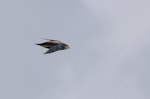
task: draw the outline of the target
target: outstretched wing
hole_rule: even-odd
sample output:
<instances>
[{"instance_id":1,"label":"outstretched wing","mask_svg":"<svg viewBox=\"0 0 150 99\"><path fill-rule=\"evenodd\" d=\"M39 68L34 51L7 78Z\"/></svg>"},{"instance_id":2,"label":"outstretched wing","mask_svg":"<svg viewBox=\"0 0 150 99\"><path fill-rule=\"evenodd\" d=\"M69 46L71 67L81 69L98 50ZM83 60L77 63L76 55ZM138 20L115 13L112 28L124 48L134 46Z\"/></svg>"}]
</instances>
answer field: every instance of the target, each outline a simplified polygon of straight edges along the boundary
<instances>
[{"instance_id":1,"label":"outstretched wing","mask_svg":"<svg viewBox=\"0 0 150 99\"><path fill-rule=\"evenodd\" d=\"M50 41L55 41L55 40L43 38L42 39Z\"/></svg>"},{"instance_id":2,"label":"outstretched wing","mask_svg":"<svg viewBox=\"0 0 150 99\"><path fill-rule=\"evenodd\" d=\"M41 39L48 40L50 42L60 44L58 43L63 43L61 41L49 39L43 38Z\"/></svg>"},{"instance_id":3,"label":"outstretched wing","mask_svg":"<svg viewBox=\"0 0 150 99\"><path fill-rule=\"evenodd\" d=\"M56 45L55 45L51 47L50 47L48 51L43 54L45 54L52 53L56 51L60 50L64 47L60 44Z\"/></svg>"}]
</instances>

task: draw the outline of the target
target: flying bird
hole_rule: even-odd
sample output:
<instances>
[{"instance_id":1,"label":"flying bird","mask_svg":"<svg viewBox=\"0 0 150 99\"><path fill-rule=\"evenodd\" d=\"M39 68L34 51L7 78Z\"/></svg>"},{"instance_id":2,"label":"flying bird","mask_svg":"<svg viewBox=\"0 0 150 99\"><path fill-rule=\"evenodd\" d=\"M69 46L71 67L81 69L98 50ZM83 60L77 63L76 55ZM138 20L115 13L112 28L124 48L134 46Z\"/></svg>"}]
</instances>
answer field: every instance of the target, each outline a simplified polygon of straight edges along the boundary
<instances>
[{"instance_id":1,"label":"flying bird","mask_svg":"<svg viewBox=\"0 0 150 99\"><path fill-rule=\"evenodd\" d=\"M48 40L50 41L48 41L43 43L35 44L41 46L45 48L48 48L48 51L43 54L45 54L52 53L60 50L64 50L70 48L68 45L60 41L56 40L45 39Z\"/></svg>"}]
</instances>

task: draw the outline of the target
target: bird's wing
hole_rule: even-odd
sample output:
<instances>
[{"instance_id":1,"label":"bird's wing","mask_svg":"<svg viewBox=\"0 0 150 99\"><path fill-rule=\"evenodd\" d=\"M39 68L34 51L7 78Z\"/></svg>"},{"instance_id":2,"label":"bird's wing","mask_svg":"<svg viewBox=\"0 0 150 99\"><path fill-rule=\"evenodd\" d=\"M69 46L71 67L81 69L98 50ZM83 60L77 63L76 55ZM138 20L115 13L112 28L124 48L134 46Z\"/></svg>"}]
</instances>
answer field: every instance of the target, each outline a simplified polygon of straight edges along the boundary
<instances>
[{"instance_id":1,"label":"bird's wing","mask_svg":"<svg viewBox=\"0 0 150 99\"><path fill-rule=\"evenodd\" d=\"M42 39L50 41L55 41L55 40L43 38Z\"/></svg>"},{"instance_id":2,"label":"bird's wing","mask_svg":"<svg viewBox=\"0 0 150 99\"><path fill-rule=\"evenodd\" d=\"M50 39L43 38L41 39L47 40L51 42L61 42L61 41Z\"/></svg>"},{"instance_id":3,"label":"bird's wing","mask_svg":"<svg viewBox=\"0 0 150 99\"><path fill-rule=\"evenodd\" d=\"M50 47L48 51L43 54L53 53L54 52L62 49L62 45L58 44L59 45L55 45L51 47Z\"/></svg>"},{"instance_id":4,"label":"bird's wing","mask_svg":"<svg viewBox=\"0 0 150 99\"><path fill-rule=\"evenodd\" d=\"M49 42L57 44L62 44L62 42L57 40L52 40Z\"/></svg>"},{"instance_id":5,"label":"bird's wing","mask_svg":"<svg viewBox=\"0 0 150 99\"><path fill-rule=\"evenodd\" d=\"M59 44L59 43L63 43L63 42L56 40L49 39L43 38L41 39L47 40L52 43Z\"/></svg>"}]
</instances>

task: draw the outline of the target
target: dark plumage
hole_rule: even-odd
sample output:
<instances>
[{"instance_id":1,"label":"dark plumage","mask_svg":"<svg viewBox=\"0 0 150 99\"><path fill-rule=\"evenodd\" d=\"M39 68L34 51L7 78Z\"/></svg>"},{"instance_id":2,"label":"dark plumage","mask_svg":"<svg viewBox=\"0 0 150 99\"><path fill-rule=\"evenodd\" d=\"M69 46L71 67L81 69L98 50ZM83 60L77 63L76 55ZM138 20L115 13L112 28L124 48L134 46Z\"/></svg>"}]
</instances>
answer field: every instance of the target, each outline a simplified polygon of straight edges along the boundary
<instances>
[{"instance_id":1,"label":"dark plumage","mask_svg":"<svg viewBox=\"0 0 150 99\"><path fill-rule=\"evenodd\" d=\"M43 54L46 54L58 51L59 50L64 50L69 48L70 47L66 44L60 41L56 40L50 40L47 42L36 44L37 45L41 46L45 48L46 48L50 49L46 52Z\"/></svg>"}]
</instances>

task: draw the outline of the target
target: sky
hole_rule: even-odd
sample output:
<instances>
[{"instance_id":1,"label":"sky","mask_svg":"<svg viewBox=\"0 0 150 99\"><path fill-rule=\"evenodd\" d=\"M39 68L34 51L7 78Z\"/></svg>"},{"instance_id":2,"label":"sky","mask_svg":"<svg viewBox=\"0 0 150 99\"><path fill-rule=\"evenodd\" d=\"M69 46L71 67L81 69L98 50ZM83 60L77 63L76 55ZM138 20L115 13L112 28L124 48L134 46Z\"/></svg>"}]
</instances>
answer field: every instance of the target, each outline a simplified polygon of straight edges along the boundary
<instances>
[{"instance_id":1,"label":"sky","mask_svg":"<svg viewBox=\"0 0 150 99\"><path fill-rule=\"evenodd\" d=\"M150 38L150 18L149 7L150 1L148 0L71 0L0 0L0 39L1 49L0 56L1 60L0 65L0 99L150 99L150 71L149 73L150 67ZM67 43L70 47L70 49L49 54L42 54L48 50L34 44L46 41L40 38L56 39Z\"/></svg>"}]
</instances>

